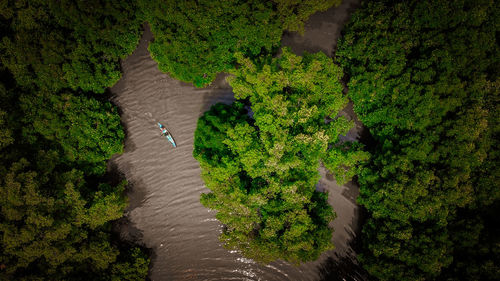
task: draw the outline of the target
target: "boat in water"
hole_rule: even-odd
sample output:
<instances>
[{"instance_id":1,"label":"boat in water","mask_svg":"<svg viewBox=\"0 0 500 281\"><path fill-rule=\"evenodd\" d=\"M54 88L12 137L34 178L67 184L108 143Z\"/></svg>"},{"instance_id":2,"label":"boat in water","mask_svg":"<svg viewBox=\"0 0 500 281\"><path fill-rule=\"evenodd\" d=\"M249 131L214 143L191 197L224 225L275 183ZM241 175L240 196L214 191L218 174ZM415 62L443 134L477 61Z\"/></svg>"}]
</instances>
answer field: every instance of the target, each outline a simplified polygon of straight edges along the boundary
<instances>
[{"instance_id":1,"label":"boat in water","mask_svg":"<svg viewBox=\"0 0 500 281\"><path fill-rule=\"evenodd\" d=\"M175 141L168 130L167 131L166 127L159 122L157 123L161 131L161 135L166 137L170 142L173 146L174 147L176 147L176 143Z\"/></svg>"}]
</instances>

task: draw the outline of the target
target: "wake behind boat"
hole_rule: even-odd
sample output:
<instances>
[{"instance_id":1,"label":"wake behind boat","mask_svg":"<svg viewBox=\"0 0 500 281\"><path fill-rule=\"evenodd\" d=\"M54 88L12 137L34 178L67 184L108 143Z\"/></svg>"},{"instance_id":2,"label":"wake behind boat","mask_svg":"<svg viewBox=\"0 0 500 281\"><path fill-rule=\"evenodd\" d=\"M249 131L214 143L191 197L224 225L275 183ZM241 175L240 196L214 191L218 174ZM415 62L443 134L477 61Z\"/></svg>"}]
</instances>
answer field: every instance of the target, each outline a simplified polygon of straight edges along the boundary
<instances>
[{"instance_id":1,"label":"wake behind boat","mask_svg":"<svg viewBox=\"0 0 500 281\"><path fill-rule=\"evenodd\" d=\"M174 146L172 147L176 147L176 143L175 141L168 130L167 131L166 127L159 122L157 123L161 131L161 136L165 136L171 143Z\"/></svg>"}]
</instances>

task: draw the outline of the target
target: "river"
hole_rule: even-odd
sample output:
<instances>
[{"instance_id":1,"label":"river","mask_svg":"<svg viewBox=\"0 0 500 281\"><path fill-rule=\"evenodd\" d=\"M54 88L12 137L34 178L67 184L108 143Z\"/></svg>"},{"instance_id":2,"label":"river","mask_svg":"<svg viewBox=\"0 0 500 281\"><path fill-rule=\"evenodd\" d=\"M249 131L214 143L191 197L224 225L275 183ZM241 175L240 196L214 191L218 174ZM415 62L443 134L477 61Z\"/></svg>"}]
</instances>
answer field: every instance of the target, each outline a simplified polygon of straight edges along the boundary
<instances>
[{"instance_id":1,"label":"river","mask_svg":"<svg viewBox=\"0 0 500 281\"><path fill-rule=\"evenodd\" d=\"M110 166L126 177L130 184L129 196L130 204L120 225L122 237L142 244L151 249L153 253L149 276L153 280L340 280L364 279L357 269L354 257L353 242L359 227L360 207L354 202L359 190L352 182L339 187L331 176L321 169L322 178L318 184L317 189L329 191L329 201L338 216L333 223L334 233L332 239L337 249L324 253L317 261L304 264L298 267L279 261L263 266L243 257L237 252L224 249L218 239L222 227L216 219L214 212L202 206L199 200L200 194L208 191L200 177L199 163L192 156L194 132L198 118L216 102L230 103L235 99L223 73L208 88L198 89L189 84L178 81L159 71L146 48L153 39L152 33L146 25L137 49L122 62L123 77L112 89L112 102L120 108L122 121L126 134L124 153L111 158ZM322 51L331 57L342 27L358 4L358 0L349 0L338 7L312 16L307 23L304 36L293 33L285 33L282 43L298 54L306 50L311 52ZM345 137L352 140L359 138L362 125L355 117L350 104L342 113L356 121L356 127ZM174 149L166 139L160 137L156 122L165 124L176 140L179 147Z\"/></svg>"}]
</instances>

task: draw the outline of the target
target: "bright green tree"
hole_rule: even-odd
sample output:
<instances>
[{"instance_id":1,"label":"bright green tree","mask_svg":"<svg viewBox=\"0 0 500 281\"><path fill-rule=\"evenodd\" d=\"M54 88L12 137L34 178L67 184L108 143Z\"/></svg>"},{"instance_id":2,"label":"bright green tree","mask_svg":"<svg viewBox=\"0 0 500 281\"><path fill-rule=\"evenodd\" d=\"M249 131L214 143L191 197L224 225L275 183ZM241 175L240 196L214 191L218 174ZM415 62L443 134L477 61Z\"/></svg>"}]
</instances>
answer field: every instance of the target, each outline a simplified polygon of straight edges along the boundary
<instances>
[{"instance_id":1,"label":"bright green tree","mask_svg":"<svg viewBox=\"0 0 500 281\"><path fill-rule=\"evenodd\" d=\"M320 159L328 167L335 168L340 182L351 180L349 172L356 169L356 165L367 158L367 154L356 149L356 145L341 144L338 135L346 133L353 125L342 116L329 122L325 122L325 116L336 116L347 103L347 98L343 95L340 80L343 71L323 54L305 54L303 58L295 55L285 48L279 58L265 57L256 63L238 53L239 68L229 80L237 99L246 100L251 104L252 117L248 116L243 104L238 102L231 105L217 104L199 119L195 137L194 157L200 162L203 179L211 192L202 196L202 204L218 211L217 218L226 226L220 238L228 248L239 250L246 256L262 262L267 262L282 259L296 264L317 259L322 252L334 246L330 243L332 231L328 224L335 216L327 201L327 194L314 190L319 178ZM347 174L337 167L342 165L348 170ZM351 160L343 162L346 157Z\"/></svg>"}]
</instances>

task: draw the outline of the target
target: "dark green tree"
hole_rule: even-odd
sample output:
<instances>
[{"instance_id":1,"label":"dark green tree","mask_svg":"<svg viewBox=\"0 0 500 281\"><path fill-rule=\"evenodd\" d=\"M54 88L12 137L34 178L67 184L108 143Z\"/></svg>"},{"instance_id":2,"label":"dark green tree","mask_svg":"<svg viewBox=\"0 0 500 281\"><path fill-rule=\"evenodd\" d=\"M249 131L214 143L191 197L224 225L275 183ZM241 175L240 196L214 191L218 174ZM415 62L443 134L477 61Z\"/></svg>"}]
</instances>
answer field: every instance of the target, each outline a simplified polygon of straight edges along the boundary
<instances>
[{"instance_id":1,"label":"dark green tree","mask_svg":"<svg viewBox=\"0 0 500 281\"><path fill-rule=\"evenodd\" d=\"M141 248L135 247L128 245L128 249L122 249L121 254L117 257L117 261L111 265L108 271L108 275L100 276L103 280L120 281L124 280L127 281L142 281L147 280L148 268L150 261L148 256Z\"/></svg>"},{"instance_id":2,"label":"dark green tree","mask_svg":"<svg viewBox=\"0 0 500 281\"><path fill-rule=\"evenodd\" d=\"M8 112L4 110L3 111L4 106L0 106L0 151L1 151L8 146L14 142L13 133L11 128L8 124ZM3 101L7 100L7 91L2 83L0 83L0 100L4 100Z\"/></svg>"},{"instance_id":3,"label":"dark green tree","mask_svg":"<svg viewBox=\"0 0 500 281\"><path fill-rule=\"evenodd\" d=\"M112 235L111 221L121 217L127 204L123 192L125 183L110 185L102 176L108 159L115 153L122 151L123 134L116 109L109 103L92 98L70 88L102 92L119 79L119 59L132 51L137 41L140 22L135 17L136 10L124 3L120 12L120 3L90 1L0 1L0 30L2 34L0 45L0 280L144 280L147 275L149 260L144 250L121 241Z\"/></svg>"},{"instance_id":4,"label":"dark green tree","mask_svg":"<svg viewBox=\"0 0 500 281\"><path fill-rule=\"evenodd\" d=\"M86 200L79 191L85 184L82 173L76 170L62 171L57 165L58 154L52 151L41 152L37 155L38 161L34 166L25 159L21 159L2 171L0 188L1 212L0 216L1 248L2 279L23 278L31 279L40 277L52 279L61 279L77 267L86 267L89 271L104 270L117 258L118 250L109 243L109 235L104 227L108 221L121 217L126 204L122 195L123 184L115 191L103 185L92 197Z\"/></svg>"},{"instance_id":5,"label":"dark green tree","mask_svg":"<svg viewBox=\"0 0 500 281\"><path fill-rule=\"evenodd\" d=\"M140 5L151 28L155 38L149 48L153 58L157 62L161 71L170 73L173 77L186 82L191 82L198 87L205 86L215 79L216 74L232 69L236 61L233 53L242 52L248 56L254 57L264 53L270 53L274 48L278 47L284 30L300 31L308 17L316 11L325 10L335 4L340 4L339 0L320 1L316 0L298 1L276 1L244 0L213 1L207 0L195 1L191 0L185 1L161 0L148 1L140 0Z\"/></svg>"},{"instance_id":6,"label":"dark green tree","mask_svg":"<svg viewBox=\"0 0 500 281\"><path fill-rule=\"evenodd\" d=\"M57 91L64 88L79 89L101 93L106 87L110 87L118 81L121 76L119 60L132 53L138 43L142 20L134 1L73 1L38 0L22 1L5 0L1 2L0 16L8 22L9 28L6 36L2 36L0 43L0 59L13 75L19 85L32 88L36 87L52 91Z\"/></svg>"},{"instance_id":7,"label":"dark green tree","mask_svg":"<svg viewBox=\"0 0 500 281\"><path fill-rule=\"evenodd\" d=\"M142 249L120 243L112 238L110 221L120 218L126 205L126 199L123 193L125 182L117 185L102 183L94 175L88 184L84 172L71 167L76 166L74 162L67 161L55 150L44 150L40 147L59 149L65 142L71 144L71 139L40 139L34 144L23 137L18 116L22 114L21 107L0 103L0 111L5 113L0 128L3 139L0 148L0 250L0 280L144 280L147 274L149 260ZM19 91L7 90L1 85L0 94L7 100L12 100ZM99 165L103 165L105 160L100 160Z\"/></svg>"},{"instance_id":8,"label":"dark green tree","mask_svg":"<svg viewBox=\"0 0 500 281\"><path fill-rule=\"evenodd\" d=\"M103 174L106 169L106 162L113 154L122 152L124 135L120 122L120 118L115 107L108 102L103 102L84 95L76 96L69 93L63 93L56 95L41 91L36 94L25 94L20 97L20 104L23 111L23 122L27 125L23 126L23 134L30 143L35 144L40 141L40 137L59 144L64 154L65 159L81 166L88 173Z\"/></svg>"},{"instance_id":9,"label":"dark green tree","mask_svg":"<svg viewBox=\"0 0 500 281\"><path fill-rule=\"evenodd\" d=\"M382 280L416 280L443 279L439 275L444 268L459 265L451 263L462 251L460 242L452 238L458 236L456 223L461 221L462 210L474 211L478 208L485 208L500 198L498 187L499 172L498 157L493 147L498 147L498 82L500 55L498 42L499 12L500 5L494 1L433 0L429 1L382 1L366 1L352 17L339 43L337 58L350 77L348 87L355 111L374 137L375 143L370 145L371 161L360 174L361 193L358 201L367 208L371 217L364 228L365 249L361 261L371 274ZM463 231L477 231L472 228Z\"/></svg>"}]
</instances>

